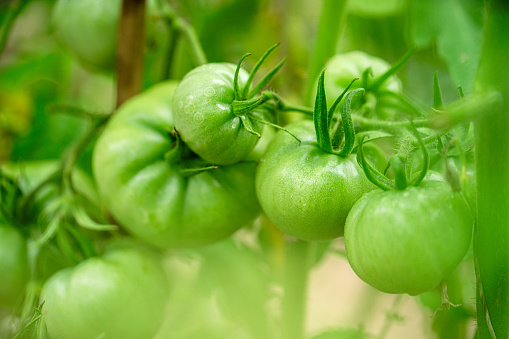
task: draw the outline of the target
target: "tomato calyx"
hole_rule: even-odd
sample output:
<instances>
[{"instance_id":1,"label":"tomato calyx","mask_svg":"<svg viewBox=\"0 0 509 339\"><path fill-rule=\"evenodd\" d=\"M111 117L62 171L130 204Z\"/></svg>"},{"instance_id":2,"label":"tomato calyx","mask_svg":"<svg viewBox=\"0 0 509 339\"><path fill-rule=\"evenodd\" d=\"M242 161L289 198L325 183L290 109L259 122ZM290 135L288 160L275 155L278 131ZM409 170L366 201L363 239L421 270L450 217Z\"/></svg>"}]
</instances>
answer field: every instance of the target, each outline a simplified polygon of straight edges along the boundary
<instances>
[{"instance_id":1,"label":"tomato calyx","mask_svg":"<svg viewBox=\"0 0 509 339\"><path fill-rule=\"evenodd\" d=\"M366 91L377 91L385 81L395 74L400 69L406 64L415 51L415 48L411 48L402 58L397 61L384 73L376 78L375 78L368 82L369 77L368 76L372 72L369 67L363 74L363 86L366 86Z\"/></svg>"},{"instance_id":2,"label":"tomato calyx","mask_svg":"<svg viewBox=\"0 0 509 339\"><path fill-rule=\"evenodd\" d=\"M175 129L170 132L170 137L174 140L172 144L172 148L164 154L164 159L172 165L176 166L180 165L188 160L194 160L198 158L183 141L176 129ZM186 177L198 174L207 171L219 168L219 166L210 164L206 164L206 165L198 167L192 167L180 166L179 172L182 176Z\"/></svg>"},{"instance_id":3,"label":"tomato calyx","mask_svg":"<svg viewBox=\"0 0 509 339\"><path fill-rule=\"evenodd\" d=\"M383 174L367 162L363 149L363 145L367 136L363 135L357 138L357 161L363 170L367 178L374 184L383 190L387 191L392 189L397 190L403 190L410 186L418 186L422 181L426 175L429 164L429 156L425 145L413 123L410 119L411 132L412 131L419 145L423 155L423 163L421 169L417 174L413 175L410 174L410 181L407 177L406 159L400 155L396 155L391 157ZM390 166L392 168L394 175L394 180L390 180L385 174Z\"/></svg>"},{"instance_id":4,"label":"tomato calyx","mask_svg":"<svg viewBox=\"0 0 509 339\"><path fill-rule=\"evenodd\" d=\"M355 131L351 115L351 104L353 99L356 94L365 92L365 88L359 88L347 93L352 84L359 79L353 79L348 86L335 101L328 111L325 92L324 80L325 70L323 70L319 78L314 110L313 117L318 146L326 153L335 154L342 157L346 157L351 153L354 148L355 140ZM336 109L342 100L341 113L342 126L337 122L335 126L333 135L331 139L331 127ZM343 133L345 141L343 148L339 151L334 149L334 146L339 146Z\"/></svg>"}]
</instances>

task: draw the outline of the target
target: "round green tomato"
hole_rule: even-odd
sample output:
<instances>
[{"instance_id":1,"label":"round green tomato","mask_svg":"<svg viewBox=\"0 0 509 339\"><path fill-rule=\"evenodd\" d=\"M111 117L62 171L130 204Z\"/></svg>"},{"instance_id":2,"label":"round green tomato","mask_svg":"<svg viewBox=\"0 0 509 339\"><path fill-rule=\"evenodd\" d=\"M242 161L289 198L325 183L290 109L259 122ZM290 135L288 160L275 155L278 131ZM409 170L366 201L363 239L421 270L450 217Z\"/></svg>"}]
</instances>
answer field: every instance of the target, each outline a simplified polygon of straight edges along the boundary
<instances>
[{"instance_id":1,"label":"round green tomato","mask_svg":"<svg viewBox=\"0 0 509 339\"><path fill-rule=\"evenodd\" d=\"M454 156L447 158L449 164L459 177L462 191L469 204L471 211L475 215L477 202L476 177L474 152L470 152L466 154L465 176L462 176L462 161L460 156ZM445 164L442 154L439 154L430 159L430 168L440 173L445 174L446 171Z\"/></svg>"},{"instance_id":2,"label":"round green tomato","mask_svg":"<svg viewBox=\"0 0 509 339\"><path fill-rule=\"evenodd\" d=\"M5 224L4 222L0 220L0 307L6 307L10 309L14 308L20 300L24 292L26 284L29 278L29 272L27 252L27 245L25 240L21 234L14 228Z\"/></svg>"},{"instance_id":3,"label":"round green tomato","mask_svg":"<svg viewBox=\"0 0 509 339\"><path fill-rule=\"evenodd\" d=\"M354 78L362 79L362 74L367 68L371 67L373 72L373 77L380 76L390 68L390 64L379 58L370 55L361 51L352 51L344 54L337 54L328 61L325 67L327 70L327 75L324 80L326 95L329 99L331 106L334 101L347 87ZM396 76L392 76L381 85L381 89L396 92L401 91L401 81ZM351 89L362 87L362 82L359 80L353 83Z\"/></svg>"},{"instance_id":4,"label":"round green tomato","mask_svg":"<svg viewBox=\"0 0 509 339\"><path fill-rule=\"evenodd\" d=\"M374 191L361 198L353 207L346 222L345 231L345 246L348 259L352 268L362 280L383 292L390 293L404 293L415 295L428 291L436 286L460 263L470 245L473 221L468 204L461 193L452 192L450 186L442 181L424 181L417 187L409 187L404 190L384 191Z\"/></svg>"},{"instance_id":5,"label":"round green tomato","mask_svg":"<svg viewBox=\"0 0 509 339\"><path fill-rule=\"evenodd\" d=\"M60 0L56 2L53 12L52 21L58 37L72 50L82 63L100 69L112 69L115 63L118 29L121 4L121 0L82 0L78 1L74 0Z\"/></svg>"},{"instance_id":6,"label":"round green tomato","mask_svg":"<svg viewBox=\"0 0 509 339\"><path fill-rule=\"evenodd\" d=\"M151 338L156 334L161 324L169 291L167 277L157 254L139 245L121 243L110 247L102 257L90 258L76 266L59 271L49 279L43 287L41 294L41 302L44 302L43 313L49 336L55 338L89 339L102 337L107 338Z\"/></svg>"},{"instance_id":7,"label":"round green tomato","mask_svg":"<svg viewBox=\"0 0 509 339\"><path fill-rule=\"evenodd\" d=\"M57 36L64 44L68 46L82 64L92 69L105 70L113 70L116 59L117 44L122 4L122 0L57 0L52 13L52 22ZM166 34L148 14L146 21L147 25L148 37L152 39ZM157 10L155 1L147 0L148 13L155 14Z\"/></svg>"},{"instance_id":8,"label":"round green tomato","mask_svg":"<svg viewBox=\"0 0 509 339\"><path fill-rule=\"evenodd\" d=\"M288 134L284 132L278 132L259 164L256 175L256 189L259 201L265 213L274 224L285 233L306 240L326 240L342 236L346 218L353 204L364 194L376 188L365 176L357 162L354 154L345 158L324 152L316 143L315 130L312 122L303 120L287 126L301 141L301 144Z\"/></svg>"},{"instance_id":9,"label":"round green tomato","mask_svg":"<svg viewBox=\"0 0 509 339\"><path fill-rule=\"evenodd\" d=\"M185 76L175 91L173 106L173 110L176 128L187 145L197 154L209 163L223 165L233 164L243 160L254 147L258 140L257 136L247 131L244 127L240 117L233 114L232 105L234 98L234 89L233 85L234 75L237 66L233 64L221 63L203 65L194 69ZM249 74L242 68L239 73L239 79L240 89L247 80ZM252 121L253 127L257 132L261 132L261 128L256 122Z\"/></svg>"},{"instance_id":10,"label":"round green tomato","mask_svg":"<svg viewBox=\"0 0 509 339\"><path fill-rule=\"evenodd\" d=\"M93 159L94 176L103 201L116 220L131 233L152 244L163 248L197 246L218 241L227 237L254 219L259 214L259 207L254 189L254 177L255 165L251 163L243 163L230 166L226 166L192 175L185 175L182 171L191 168L204 167L204 161L196 156L172 164L165 156L172 148L175 141L170 132L174 129L171 107L172 95L176 85L173 81L156 86L126 102L109 122L94 148Z\"/></svg>"}]
</instances>

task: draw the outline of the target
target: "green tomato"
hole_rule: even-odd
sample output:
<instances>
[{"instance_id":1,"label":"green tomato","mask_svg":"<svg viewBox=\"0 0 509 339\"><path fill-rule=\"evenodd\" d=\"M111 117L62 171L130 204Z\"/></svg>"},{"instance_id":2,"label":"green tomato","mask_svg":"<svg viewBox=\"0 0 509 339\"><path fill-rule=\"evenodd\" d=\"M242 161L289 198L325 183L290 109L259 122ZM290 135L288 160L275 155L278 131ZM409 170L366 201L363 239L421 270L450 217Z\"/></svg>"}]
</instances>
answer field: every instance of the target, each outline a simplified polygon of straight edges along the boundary
<instances>
[{"instance_id":1,"label":"green tomato","mask_svg":"<svg viewBox=\"0 0 509 339\"><path fill-rule=\"evenodd\" d=\"M459 176L462 192L470 206L471 211L475 215L476 211L477 199L476 180L475 161L474 157L475 155L473 150L465 155L466 157L465 176L462 176L462 161L460 156L453 156L448 158L448 163L457 174ZM442 154L438 154L430 159L430 168L445 175L446 171L444 160Z\"/></svg>"},{"instance_id":2,"label":"green tomato","mask_svg":"<svg viewBox=\"0 0 509 339\"><path fill-rule=\"evenodd\" d=\"M116 60L117 42L122 4L122 0L57 0L52 13L52 22L57 36L76 56L83 65L89 68L99 70L113 70ZM147 25L148 36L151 40L157 39L157 35L164 36L164 30L153 21L148 14L146 21ZM157 14L155 1L147 0L148 13Z\"/></svg>"},{"instance_id":3,"label":"green tomato","mask_svg":"<svg viewBox=\"0 0 509 339\"><path fill-rule=\"evenodd\" d=\"M204 166L204 161L195 155L174 164L164 156L172 149L172 145L175 141L170 132L174 128L171 108L172 94L176 86L173 81L159 85L125 103L109 122L94 148L93 163L94 174L101 197L117 221L131 233L152 244L163 248L197 246L218 241L225 238L255 218L260 212L254 189L254 177L255 165L251 163L243 163L231 166L226 166L192 175L184 175L182 170Z\"/></svg>"},{"instance_id":4,"label":"green tomato","mask_svg":"<svg viewBox=\"0 0 509 339\"><path fill-rule=\"evenodd\" d=\"M233 164L245 159L248 154L254 147L259 138L245 129L240 118L233 113L232 106L234 99L234 88L233 83L236 64L218 63L216 64L206 64L196 68L187 74L176 89L173 104L173 110L175 121L175 125L185 143L197 154L202 158L212 164L226 165ZM239 83L241 89L249 75L245 70L241 69L239 73ZM253 127L257 132L261 132L261 128L256 122L252 121Z\"/></svg>"},{"instance_id":5,"label":"green tomato","mask_svg":"<svg viewBox=\"0 0 509 339\"><path fill-rule=\"evenodd\" d=\"M362 280L383 292L390 293L406 293L412 295L417 295L430 290L436 286L460 263L470 245L473 221L468 204L461 193L452 192L450 186L442 181L425 181L416 187L408 187L404 190L382 191L378 190L367 194L354 205L347 219L345 229L345 245L347 257L353 269Z\"/></svg>"},{"instance_id":6,"label":"green tomato","mask_svg":"<svg viewBox=\"0 0 509 339\"><path fill-rule=\"evenodd\" d=\"M329 98L328 103L329 107L333 104L334 100L344 91L354 78L361 79L354 82L351 89L366 87L362 80L362 73L371 66L374 78L383 74L390 68L390 64L383 60L360 51L352 51L347 53L335 55L329 60L325 66L327 70L327 75L324 80L326 97ZM395 115L398 111L391 107L393 99L392 97L377 95L382 91L400 92L402 87L401 81L394 75L386 80L379 88L373 91L367 87L367 92L363 99L353 104L357 108L365 104L373 109L377 116L384 118Z\"/></svg>"},{"instance_id":7,"label":"green tomato","mask_svg":"<svg viewBox=\"0 0 509 339\"><path fill-rule=\"evenodd\" d=\"M5 307L13 310L19 302L24 292L26 284L29 278L29 269L27 251L27 243L21 234L14 228L5 224L4 222L0 220L0 307Z\"/></svg>"},{"instance_id":8,"label":"green tomato","mask_svg":"<svg viewBox=\"0 0 509 339\"><path fill-rule=\"evenodd\" d=\"M376 188L365 176L354 155L350 155L344 158L337 155L324 152L317 144L313 122L304 120L287 126L302 142L300 143L287 133L279 132L261 160L256 175L256 190L261 205L266 214L280 230L288 234L306 240L326 240L342 236L346 218L353 204L364 194Z\"/></svg>"},{"instance_id":9,"label":"green tomato","mask_svg":"<svg viewBox=\"0 0 509 339\"><path fill-rule=\"evenodd\" d=\"M115 63L118 29L121 4L121 0L111 0L107 1L101 0L59 0L54 6L52 20L57 36L69 47L82 63L93 68L104 69L112 69Z\"/></svg>"},{"instance_id":10,"label":"green tomato","mask_svg":"<svg viewBox=\"0 0 509 339\"><path fill-rule=\"evenodd\" d=\"M122 243L111 245L103 256L90 258L76 266L59 271L47 281L42 290L40 300L44 302L43 313L49 336L53 338L61 338L86 339L102 337L107 338L151 338L156 334L161 324L169 291L167 278L160 259L157 254L139 245Z\"/></svg>"},{"instance_id":11,"label":"green tomato","mask_svg":"<svg viewBox=\"0 0 509 339\"><path fill-rule=\"evenodd\" d=\"M326 95L327 98L333 98L330 102L331 105L337 97L343 92L354 78L362 79L362 74L367 68L371 67L373 72L373 77L380 76L390 68L390 64L379 58L370 55L361 51L353 51L342 54L338 54L333 57L326 63L327 75L324 80ZM402 87L401 82L396 76L392 76L384 82L381 89L396 92L400 92ZM362 87L362 82L359 80L353 83L351 89Z\"/></svg>"}]
</instances>

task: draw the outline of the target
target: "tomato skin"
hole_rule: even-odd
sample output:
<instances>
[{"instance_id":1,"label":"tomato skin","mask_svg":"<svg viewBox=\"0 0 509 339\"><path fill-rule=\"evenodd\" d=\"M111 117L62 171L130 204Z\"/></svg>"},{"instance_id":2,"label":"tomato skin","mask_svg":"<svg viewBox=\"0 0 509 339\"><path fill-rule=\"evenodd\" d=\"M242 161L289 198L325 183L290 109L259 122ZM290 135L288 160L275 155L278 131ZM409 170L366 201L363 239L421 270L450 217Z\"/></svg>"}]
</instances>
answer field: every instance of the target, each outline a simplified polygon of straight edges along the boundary
<instances>
[{"instance_id":1,"label":"tomato skin","mask_svg":"<svg viewBox=\"0 0 509 339\"><path fill-rule=\"evenodd\" d=\"M185 76L175 91L173 106L175 125L185 143L199 156L212 164L227 165L236 163L244 159L257 143L258 137L245 129L240 118L234 115L231 104L234 100L234 91L233 82L236 65L225 63L212 63L197 67ZM239 80L240 88L246 82L249 75L245 70L241 69L239 73ZM261 128L256 122L252 121L253 127L257 132L261 132Z\"/></svg>"},{"instance_id":2,"label":"tomato skin","mask_svg":"<svg viewBox=\"0 0 509 339\"><path fill-rule=\"evenodd\" d=\"M324 152L316 142L314 127L312 121L300 121L286 126L303 142L299 144L293 137L283 132L278 132L274 140L269 146L257 169L256 180L256 191L263 210L272 222L285 233L306 240L326 240L342 236L345 220L353 204L364 194L376 188L366 177L356 161L355 155L350 155L345 158Z\"/></svg>"},{"instance_id":3,"label":"tomato skin","mask_svg":"<svg viewBox=\"0 0 509 339\"><path fill-rule=\"evenodd\" d=\"M83 0L79 1L71 0L59 0L55 5L53 12L52 21L58 36L75 54L79 58L81 62L94 68L103 69L112 69L115 63L117 34L119 22L121 4L121 0L111 0L107 1L99 0Z\"/></svg>"},{"instance_id":4,"label":"tomato skin","mask_svg":"<svg viewBox=\"0 0 509 339\"><path fill-rule=\"evenodd\" d=\"M373 72L374 77L380 76L390 68L390 64L381 59L361 51L352 51L346 53L334 55L326 64L327 74L324 80L326 95L332 105L334 99L338 97L350 83L352 79L357 78L361 79L363 73L367 68L371 67ZM402 83L396 76L392 76L382 85L381 89L397 92L401 91ZM359 80L352 84L351 89L362 87L362 82Z\"/></svg>"},{"instance_id":5,"label":"tomato skin","mask_svg":"<svg viewBox=\"0 0 509 339\"><path fill-rule=\"evenodd\" d=\"M148 242L161 248L198 246L218 241L225 238L254 219L259 214L259 207L254 189L255 163L244 163L222 167L186 177L179 172L183 168L195 168L203 166L203 160L198 158L173 165L165 159L165 154L172 149L173 141L169 132L173 130L173 121L171 109L171 95L177 83L168 82L157 86L125 103L109 122L94 148L93 161L94 176L102 199L116 220L131 233Z\"/></svg>"},{"instance_id":6,"label":"tomato skin","mask_svg":"<svg viewBox=\"0 0 509 339\"><path fill-rule=\"evenodd\" d=\"M449 185L442 181L424 181L417 187L409 187L401 191L374 191L361 198L353 207L347 219L345 230L345 246L348 259L352 268L362 280L385 293L406 293L410 295L417 295L432 289L456 267L465 255L471 241L473 221L468 204L461 193L452 192Z\"/></svg>"},{"instance_id":7,"label":"tomato skin","mask_svg":"<svg viewBox=\"0 0 509 339\"><path fill-rule=\"evenodd\" d=\"M29 278L29 270L27 250L27 243L21 234L14 228L5 224L0 219L0 308L3 307L13 310L20 300L24 292L26 284Z\"/></svg>"},{"instance_id":8,"label":"tomato skin","mask_svg":"<svg viewBox=\"0 0 509 339\"><path fill-rule=\"evenodd\" d=\"M65 338L82 339L96 338L102 335L106 338L151 338L156 334L161 324L167 297L169 293L167 278L159 257L156 253L139 245L123 244L116 244L111 246L101 258L97 257L90 258L76 266L59 271L50 278L43 287L40 301L44 302L43 312L49 336L53 338Z\"/></svg>"},{"instance_id":9,"label":"tomato skin","mask_svg":"<svg viewBox=\"0 0 509 339\"><path fill-rule=\"evenodd\" d=\"M82 65L92 70L110 71L114 69L116 61L117 44L122 4L122 0L57 0L52 12L52 22L56 35L75 55ZM146 20L146 29L148 37L158 44L164 43L158 39L166 34L165 30L158 26L149 16L157 14L157 6L155 1L147 0L146 6L148 14Z\"/></svg>"}]
</instances>

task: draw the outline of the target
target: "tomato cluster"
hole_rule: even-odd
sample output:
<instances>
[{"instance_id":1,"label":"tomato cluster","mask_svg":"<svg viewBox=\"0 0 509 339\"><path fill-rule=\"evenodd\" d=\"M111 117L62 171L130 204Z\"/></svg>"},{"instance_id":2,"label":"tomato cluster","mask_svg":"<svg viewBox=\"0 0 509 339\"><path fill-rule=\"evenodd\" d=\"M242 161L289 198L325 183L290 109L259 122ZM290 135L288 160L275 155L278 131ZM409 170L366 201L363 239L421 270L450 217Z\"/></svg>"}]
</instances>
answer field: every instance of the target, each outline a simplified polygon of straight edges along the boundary
<instances>
[{"instance_id":1,"label":"tomato cluster","mask_svg":"<svg viewBox=\"0 0 509 339\"><path fill-rule=\"evenodd\" d=\"M359 51L336 55L327 62L325 71L316 79L314 109L292 105L274 91L262 90L283 65L284 60L256 85L251 85L257 71L274 45L249 73L238 63L206 63L191 70L180 80L161 81L123 103L111 116L90 115L94 132L101 131L93 147L90 164L94 182L74 166L78 156L73 149L59 162L3 165L0 172L0 197L2 201L0 224L0 306L19 316L22 304L40 309L49 338L153 338L160 329L173 282L162 263L165 254L198 247L204 262L224 259L224 251L243 252L225 240L263 214L282 239L298 242L317 241L327 252L329 241L343 236L347 259L359 278L384 293L418 295L436 288L461 262L470 245L476 205L473 152L450 135L430 133L429 120L412 117L419 109L402 96L402 81L394 74L408 59L410 54L394 65ZM57 35L88 69L112 71L115 61L120 1L82 1L58 0L54 8L53 22ZM246 298L266 297L269 281L250 253L245 261L254 266L246 268L233 259L217 272L202 271L224 285L229 278L229 269L246 272L245 286L263 285L263 291ZM234 314L245 306L218 293L216 299ZM269 332L252 317L243 320L263 337ZM292 110L308 114L297 121L283 124ZM95 29L78 31L72 29L78 16L80 25ZM155 2L148 1L149 13L157 11ZM83 16L67 15L82 11ZM449 152L456 145L458 153Z\"/></svg>"}]
</instances>

